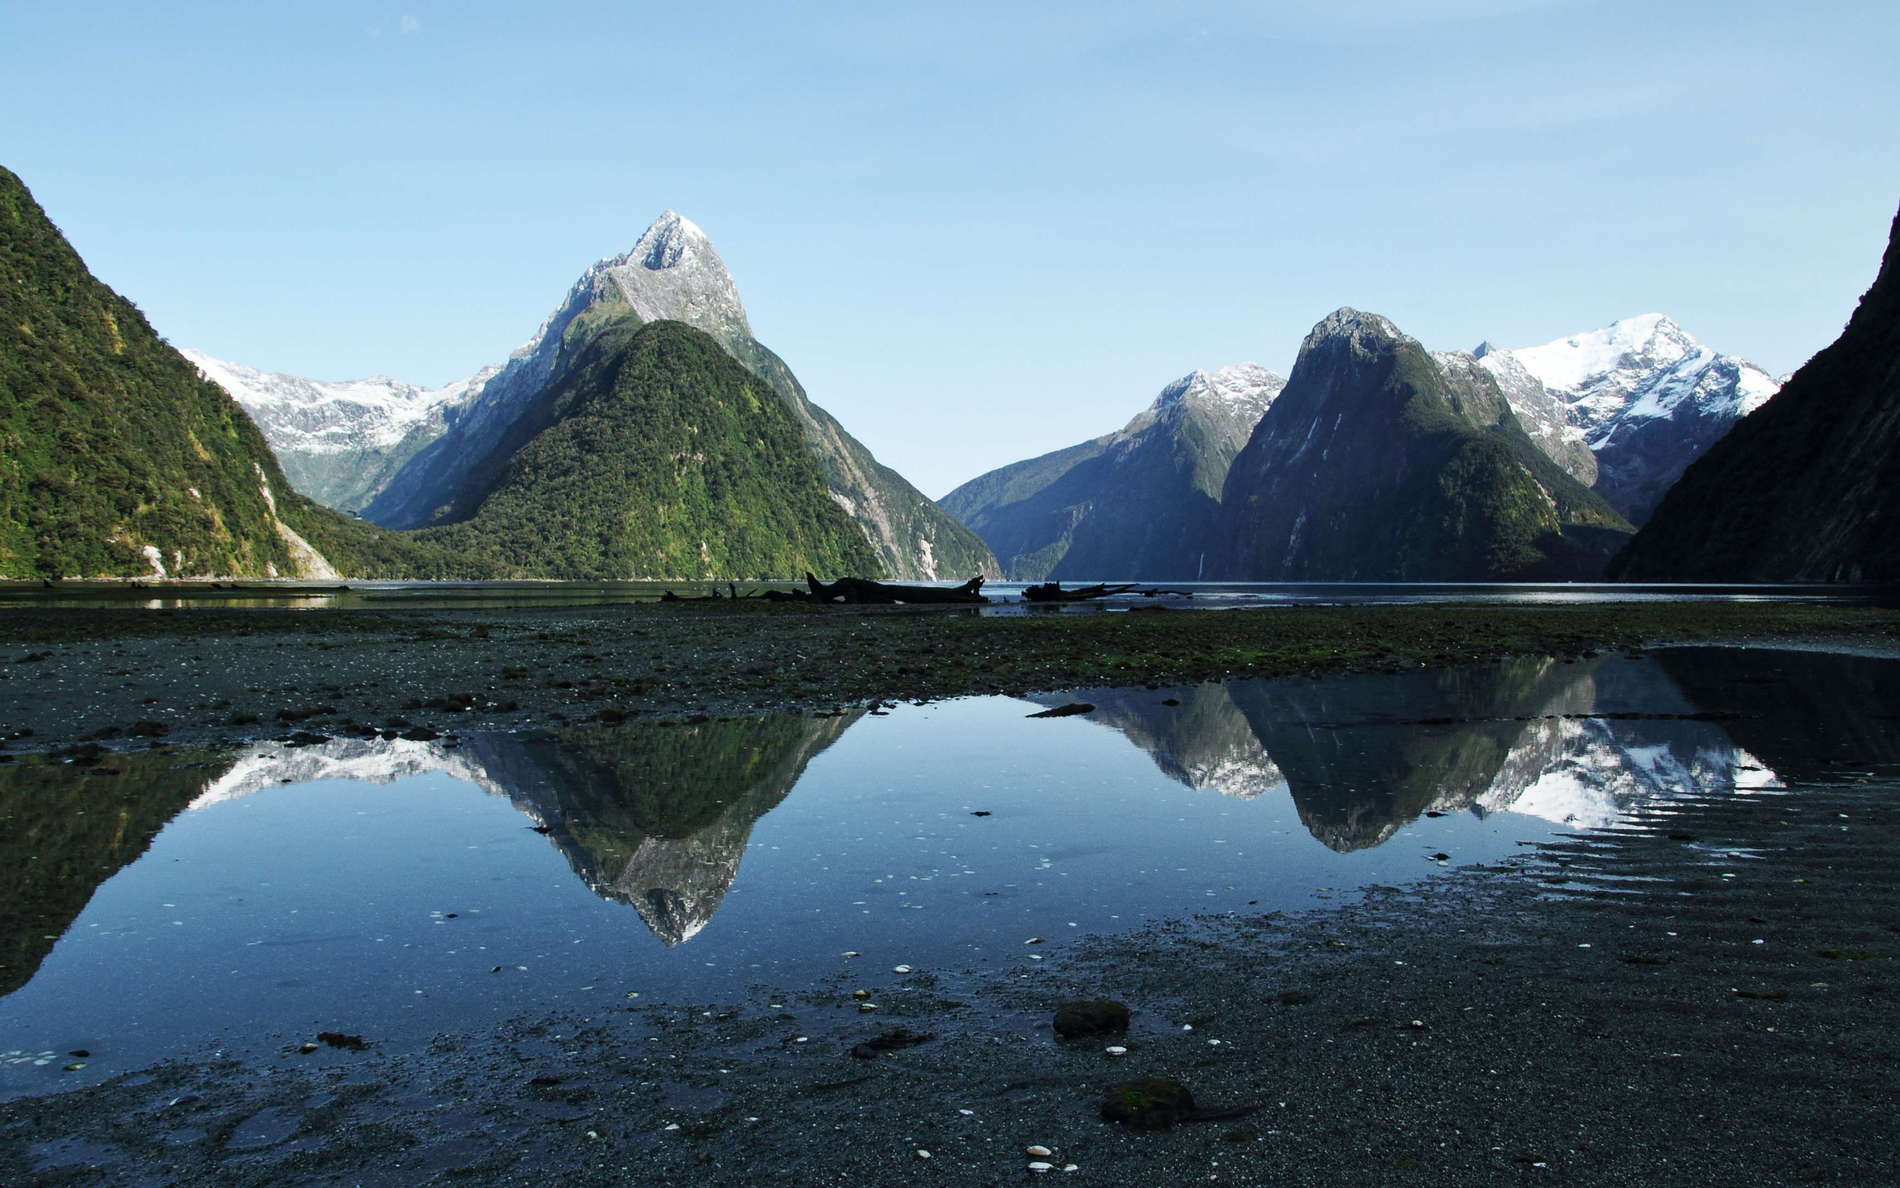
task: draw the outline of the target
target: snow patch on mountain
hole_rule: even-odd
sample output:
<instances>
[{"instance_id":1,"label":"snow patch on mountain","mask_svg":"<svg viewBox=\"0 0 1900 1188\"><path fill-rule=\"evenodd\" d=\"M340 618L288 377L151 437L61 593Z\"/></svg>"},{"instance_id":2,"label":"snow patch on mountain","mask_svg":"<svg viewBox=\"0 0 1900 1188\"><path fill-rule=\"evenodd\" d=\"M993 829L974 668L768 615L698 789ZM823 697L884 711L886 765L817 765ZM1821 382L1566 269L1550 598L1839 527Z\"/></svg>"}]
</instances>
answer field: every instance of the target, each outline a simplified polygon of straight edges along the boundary
<instances>
[{"instance_id":1,"label":"snow patch on mountain","mask_svg":"<svg viewBox=\"0 0 1900 1188\"><path fill-rule=\"evenodd\" d=\"M1210 371L1198 369L1166 385L1150 406L1135 416L1118 432L1099 439L1106 444L1128 439L1167 416L1199 411L1243 421L1248 430L1257 422L1286 384L1286 379L1256 363L1242 362Z\"/></svg>"},{"instance_id":2,"label":"snow patch on mountain","mask_svg":"<svg viewBox=\"0 0 1900 1188\"><path fill-rule=\"evenodd\" d=\"M1593 450L1600 450L1631 422L1677 415L1679 411L1692 411L1699 416L1732 420L1755 410L1780 388L1773 378L1753 364L1706 348L1663 314L1651 313L1616 321L1601 329L1509 353L1569 408L1574 422L1582 429Z\"/></svg>"},{"instance_id":3,"label":"snow patch on mountain","mask_svg":"<svg viewBox=\"0 0 1900 1188\"><path fill-rule=\"evenodd\" d=\"M460 401L471 388L494 373L492 368L439 388L425 388L381 376L339 381L311 380L221 360L190 348L180 351L207 378L222 387L254 418L275 450L293 449L313 453L338 453L391 447L434 413Z\"/></svg>"},{"instance_id":4,"label":"snow patch on mountain","mask_svg":"<svg viewBox=\"0 0 1900 1188\"><path fill-rule=\"evenodd\" d=\"M383 740L333 739L321 744L294 748L276 744L263 744L246 753L224 774L187 805L187 811L198 811L226 801L243 798L287 782L302 783L317 780L342 779L381 784L436 771L470 783L492 795L507 796L507 790L490 778L485 768L458 750L451 750L434 742L399 739Z\"/></svg>"}]
</instances>

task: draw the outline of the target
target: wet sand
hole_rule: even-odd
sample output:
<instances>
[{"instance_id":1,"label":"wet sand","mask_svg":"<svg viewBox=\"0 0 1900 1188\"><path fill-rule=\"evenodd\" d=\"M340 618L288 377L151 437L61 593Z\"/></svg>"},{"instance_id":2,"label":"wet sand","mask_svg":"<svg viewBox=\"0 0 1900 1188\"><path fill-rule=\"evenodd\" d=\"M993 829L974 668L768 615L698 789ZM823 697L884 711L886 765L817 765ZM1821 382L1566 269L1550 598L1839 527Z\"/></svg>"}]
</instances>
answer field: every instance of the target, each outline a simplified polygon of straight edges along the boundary
<instances>
[{"instance_id":1,"label":"wet sand","mask_svg":"<svg viewBox=\"0 0 1900 1188\"><path fill-rule=\"evenodd\" d=\"M1789 792L1677 803L1620 831L1531 848L1508 869L1467 868L1299 917L1186 918L1128 937L1083 938L1011 967L893 973L887 954L840 960L836 978L816 988L752 987L722 1003L627 1005L591 1018L521 1018L498 1034L441 1036L428 1051L350 1050L177 1062L76 1092L0 1104L0 1175L12 1182L357 1183L1018 1183L1043 1145L1056 1176L1097 1183L1886 1183L1896 1154L1888 1103L1896 1070L1897 773L1840 753L1798 766ZM374 616L345 628L290 622L216 641L155 622L108 634L38 623L13 639L3 703L41 723L14 747L69 746L134 711L167 726L160 742L242 731L215 702L329 696L333 724L499 665L534 666L538 689L512 710L398 710L433 726L601 710L658 715L967 692L1171 680L1251 654L1249 675L1474 659L1492 649L1568 652L1708 637L1890 650L1892 615L1783 607L1727 616L1702 606L1690 615L1448 613L1090 616L1080 629L1053 619L986 635L994 621L900 614L820 618L601 616ZM1259 1107L1246 1115L1137 1134L1098 1120L1097 1102L1115 1081L1152 1074L1179 1078L1204 1107ZM1136 1010L1124 1057L1056 1039L1048 1023L1061 1000L1115 997ZM864 1060L851 1047L898 1026L935 1038ZM927 660L952 648L982 675L958 679ZM601 669L589 686L554 684L576 667ZM716 675L688 683L670 666L690 663ZM388 681L350 685L380 659ZM612 679L653 681L637 696Z\"/></svg>"}]
</instances>

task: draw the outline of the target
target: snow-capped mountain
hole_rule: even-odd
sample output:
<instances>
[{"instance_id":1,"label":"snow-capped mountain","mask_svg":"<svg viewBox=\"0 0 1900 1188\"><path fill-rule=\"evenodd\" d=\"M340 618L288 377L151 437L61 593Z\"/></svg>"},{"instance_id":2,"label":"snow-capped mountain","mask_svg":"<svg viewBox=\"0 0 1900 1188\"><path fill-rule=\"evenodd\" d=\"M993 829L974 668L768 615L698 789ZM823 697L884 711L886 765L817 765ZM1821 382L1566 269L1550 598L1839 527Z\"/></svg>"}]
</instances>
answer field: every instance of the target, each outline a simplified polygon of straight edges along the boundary
<instances>
[{"instance_id":1,"label":"snow-capped mountain","mask_svg":"<svg viewBox=\"0 0 1900 1188\"><path fill-rule=\"evenodd\" d=\"M1115 432L1054 452L1003 467L964 483L940 501L949 512L976 531L998 555L1008 576L1023 580L1078 578L1188 579L1197 576L1228 466L1286 381L1257 363L1245 362L1209 371L1199 369L1165 386L1153 402Z\"/></svg>"},{"instance_id":2,"label":"snow-capped mountain","mask_svg":"<svg viewBox=\"0 0 1900 1188\"><path fill-rule=\"evenodd\" d=\"M495 367L439 388L424 388L382 376L340 381L323 381L264 371L187 349L180 353L242 405L260 427L295 490L343 511L359 511L400 466L443 431L446 412L494 374Z\"/></svg>"},{"instance_id":3,"label":"snow-capped mountain","mask_svg":"<svg viewBox=\"0 0 1900 1188\"><path fill-rule=\"evenodd\" d=\"M807 448L819 465L831 499L857 523L890 576L925 579L997 571L995 560L976 537L894 472L883 466L830 415L810 401L785 363L753 337L735 283L709 238L691 221L669 209L653 222L629 251L599 260L585 271L535 333L503 362L443 388L425 389L384 378L330 384L273 374L190 352L193 361L251 411L300 491L387 527L412 528L438 522L473 473L493 473L521 443L509 435L521 414L572 364L567 332L590 316L630 316L642 322L678 321L705 333L771 387L800 421Z\"/></svg>"},{"instance_id":4,"label":"snow-capped mountain","mask_svg":"<svg viewBox=\"0 0 1900 1188\"><path fill-rule=\"evenodd\" d=\"M1533 347L1499 351L1486 344L1475 353L1496 378L1528 430L1549 451L1551 440L1559 443L1552 456L1581 479L1564 454L1579 440L1596 459L1595 489L1633 521L1640 524L1683 471L1740 419L1765 403L1779 388L1777 381L1752 363L1706 348L1664 315L1652 313L1617 321L1606 327ZM1563 425L1554 424L1550 407L1552 399L1564 409Z\"/></svg>"},{"instance_id":5,"label":"snow-capped mountain","mask_svg":"<svg viewBox=\"0 0 1900 1188\"><path fill-rule=\"evenodd\" d=\"M1472 581L1572 579L1594 577L1630 528L1610 506L1567 473L1526 437L1492 375L1470 354L1433 355L1382 316L1343 307L1320 321L1306 338L1285 387L1268 407L1228 470L1207 560L1207 577L1243 581Z\"/></svg>"}]
</instances>

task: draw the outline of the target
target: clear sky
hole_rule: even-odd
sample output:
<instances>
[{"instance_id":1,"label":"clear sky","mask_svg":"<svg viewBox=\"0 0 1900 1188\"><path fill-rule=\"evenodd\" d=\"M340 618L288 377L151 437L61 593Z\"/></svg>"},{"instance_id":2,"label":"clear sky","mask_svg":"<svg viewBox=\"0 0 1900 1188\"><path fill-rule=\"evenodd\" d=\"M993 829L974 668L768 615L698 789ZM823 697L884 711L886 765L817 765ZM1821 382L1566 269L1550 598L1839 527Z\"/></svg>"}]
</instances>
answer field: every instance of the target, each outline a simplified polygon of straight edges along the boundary
<instances>
[{"instance_id":1,"label":"clear sky","mask_svg":"<svg viewBox=\"0 0 1900 1188\"><path fill-rule=\"evenodd\" d=\"M1435 349L1530 345L1658 309L1709 345L1784 373L1833 339L1875 272L1900 188L1900 3L1839 1L1264 0L1254 3L639 3L327 0L323 4L0 0L0 163L18 172L99 276L137 303L171 342L258 367L332 380L381 373L432 386L467 374L520 345L592 260L624 250L668 206L701 224L733 271L756 332L854 434L933 497L987 469L1117 428L1179 374L1252 358L1284 374L1311 324L1340 304L1380 312Z\"/></svg>"}]
</instances>

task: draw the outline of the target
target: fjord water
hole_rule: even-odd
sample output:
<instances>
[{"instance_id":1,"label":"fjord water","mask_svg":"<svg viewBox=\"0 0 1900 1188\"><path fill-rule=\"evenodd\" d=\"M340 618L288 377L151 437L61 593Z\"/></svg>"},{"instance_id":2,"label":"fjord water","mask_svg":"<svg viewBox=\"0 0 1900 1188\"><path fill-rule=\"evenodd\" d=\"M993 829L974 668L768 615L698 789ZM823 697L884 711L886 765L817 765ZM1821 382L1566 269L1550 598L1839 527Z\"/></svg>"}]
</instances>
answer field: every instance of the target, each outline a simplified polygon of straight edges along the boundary
<instances>
[{"instance_id":1,"label":"fjord water","mask_svg":"<svg viewBox=\"0 0 1900 1188\"><path fill-rule=\"evenodd\" d=\"M961 970L1024 967L1083 935L1198 914L1300 909L1367 885L1415 881L1451 864L1494 863L1555 834L1612 825L1628 813L1684 796L1755 794L1821 765L1892 760L1900 664L1874 659L1746 650L1688 649L1566 663L1534 658L1443 671L955 700L928 706L440 740L336 740L301 748L266 742L238 753L110 755L93 768L22 761L0 768L9 849L0 1014L0 1093L44 1091L103 1078L169 1055L284 1053L328 1030L400 1050L521 1017L582 1016L629 1000L710 1003L885 979L898 963L952 978ZM1094 711L1050 720L1026 715L1080 700Z\"/></svg>"},{"instance_id":2,"label":"fjord water","mask_svg":"<svg viewBox=\"0 0 1900 1188\"><path fill-rule=\"evenodd\" d=\"M1209 610L1302 605L1415 605L1461 603L1532 606L1659 602L1797 602L1834 605L1895 604L1894 588L1840 584L1429 583L1379 582L1143 582L1126 594L1078 603L1029 603L1022 597L1026 582L992 581L982 588L991 605L960 609L994 615L1112 611L1154 606ZM50 586L0 583L0 606L170 610L192 607L296 609L467 609L570 608L652 602L668 591L685 597L724 596L736 587L716 581L531 581L457 582L360 581L344 584L303 581L220 583L73 582ZM759 583L737 583L741 597L760 589ZM1070 590L1092 582L1064 581ZM1121 579L1105 579L1110 586L1125 584Z\"/></svg>"}]
</instances>

